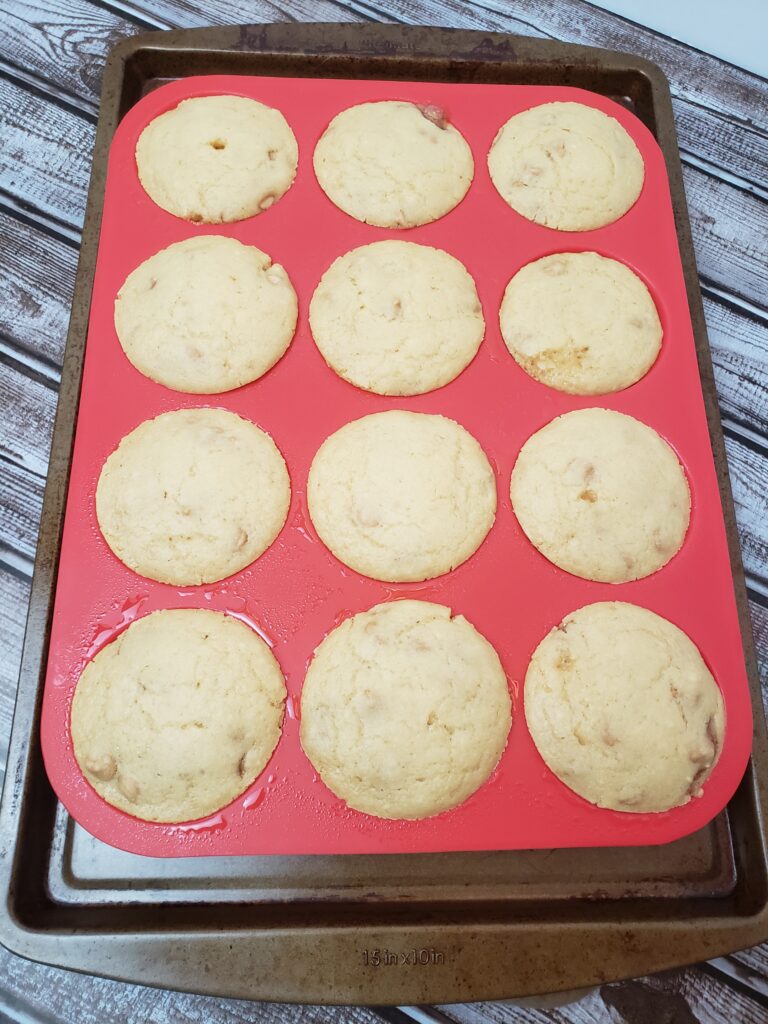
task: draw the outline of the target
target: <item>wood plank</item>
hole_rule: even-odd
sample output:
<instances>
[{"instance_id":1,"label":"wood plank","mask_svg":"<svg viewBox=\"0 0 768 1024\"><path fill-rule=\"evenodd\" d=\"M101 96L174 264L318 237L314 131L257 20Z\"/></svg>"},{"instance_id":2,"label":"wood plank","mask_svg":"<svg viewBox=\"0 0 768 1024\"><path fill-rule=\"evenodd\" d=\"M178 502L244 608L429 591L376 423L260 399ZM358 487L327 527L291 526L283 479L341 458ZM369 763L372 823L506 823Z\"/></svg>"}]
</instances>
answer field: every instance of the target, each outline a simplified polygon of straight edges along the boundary
<instances>
[{"instance_id":1,"label":"wood plank","mask_svg":"<svg viewBox=\"0 0 768 1024\"><path fill-rule=\"evenodd\" d=\"M533 24L546 23L548 30L569 41L582 42L630 53L636 53L658 64L668 77L673 93L694 103L725 114L737 121L745 131L755 129L765 133L768 128L768 110L754 102L764 91L764 80L759 76L728 63L713 55L693 50L685 44L590 4L583 4L584 18L574 17L574 0L519 0Z\"/></svg>"},{"instance_id":2,"label":"wood plank","mask_svg":"<svg viewBox=\"0 0 768 1024\"><path fill-rule=\"evenodd\" d=\"M245 6L237 0L141 0L137 3L131 0L131 10L144 13L153 23L162 22L163 27L190 28L209 25L254 24L289 21L324 22L341 23L366 20L363 13L355 10L355 4L340 0L252 0Z\"/></svg>"},{"instance_id":3,"label":"wood plank","mask_svg":"<svg viewBox=\"0 0 768 1024\"><path fill-rule=\"evenodd\" d=\"M768 438L768 322L746 315L736 306L709 295L704 295L704 306L721 414L744 424Z\"/></svg>"},{"instance_id":4,"label":"wood plank","mask_svg":"<svg viewBox=\"0 0 768 1024\"><path fill-rule=\"evenodd\" d=\"M0 79L0 188L22 202L79 231L82 225L95 131L94 125L74 113L4 79Z\"/></svg>"},{"instance_id":5,"label":"wood plank","mask_svg":"<svg viewBox=\"0 0 768 1024\"><path fill-rule=\"evenodd\" d=\"M449 1004L438 1008L444 1020L465 1024L544 1024L555 1021L565 1024L614 1024L617 1020L633 1024L722 1024L727 1021L742 1024L765 1024L768 1012L763 1001L756 995L754 999L727 985L709 973L695 967L634 980L614 983L593 990L577 1002L553 1010L528 1008L499 1003Z\"/></svg>"},{"instance_id":6,"label":"wood plank","mask_svg":"<svg viewBox=\"0 0 768 1024\"><path fill-rule=\"evenodd\" d=\"M13 463L42 478L46 476L51 434L56 403L56 392L24 374L14 367L5 365L0 376L0 408L4 409L0 420L0 458Z\"/></svg>"},{"instance_id":7,"label":"wood plank","mask_svg":"<svg viewBox=\"0 0 768 1024\"><path fill-rule=\"evenodd\" d=\"M42 88L47 83L93 110L98 104L104 60L110 48L123 38L149 29L237 23L245 20L246 13L242 5L219 0L203 5L173 3L166 5L146 4L143 11L131 5L131 18L124 17L118 10L81 0L17 0L3 16L0 26L0 52L12 66L32 73L41 80ZM319 21L342 22L359 21L360 17L333 0L294 0L284 3L276 3L269 0L250 0L246 18L255 23L289 21ZM143 13L145 25L139 23Z\"/></svg>"},{"instance_id":8,"label":"wood plank","mask_svg":"<svg viewBox=\"0 0 768 1024\"><path fill-rule=\"evenodd\" d=\"M0 236L3 240L0 256L0 335L25 351L57 367L61 366L67 330L78 255L76 248L0 210Z\"/></svg>"},{"instance_id":9,"label":"wood plank","mask_svg":"<svg viewBox=\"0 0 768 1024\"><path fill-rule=\"evenodd\" d=\"M726 436L725 443L745 571L764 585L768 571L768 458L732 437Z\"/></svg>"},{"instance_id":10,"label":"wood plank","mask_svg":"<svg viewBox=\"0 0 768 1024\"><path fill-rule=\"evenodd\" d=\"M26 619L30 585L29 581L0 567L0 787L5 766L17 685L23 635Z\"/></svg>"},{"instance_id":11,"label":"wood plank","mask_svg":"<svg viewBox=\"0 0 768 1024\"><path fill-rule=\"evenodd\" d=\"M748 182L764 194L768 185L768 139L763 131L747 124L733 115L727 117L699 104L673 96L673 108L680 149L683 156L703 161L717 173L721 170ZM717 102L713 95L721 79L726 78L730 68L724 65L717 81L709 80L707 102ZM753 102L760 107L762 90L758 80L753 87Z\"/></svg>"},{"instance_id":12,"label":"wood plank","mask_svg":"<svg viewBox=\"0 0 768 1024\"><path fill-rule=\"evenodd\" d=\"M727 959L735 965L737 971L741 970L742 973L738 975L743 982L761 990L768 997L768 943L730 955Z\"/></svg>"},{"instance_id":13,"label":"wood plank","mask_svg":"<svg viewBox=\"0 0 768 1024\"><path fill-rule=\"evenodd\" d=\"M76 97L82 97L90 106L98 103L104 59L109 49L122 38L140 31L136 24L110 10L82 0L16 0L5 8L0 26L0 53L15 66L30 71L43 80Z\"/></svg>"},{"instance_id":14,"label":"wood plank","mask_svg":"<svg viewBox=\"0 0 768 1024\"><path fill-rule=\"evenodd\" d=\"M750 610L753 631L761 679L768 690L768 605L755 601L750 601Z\"/></svg>"},{"instance_id":15,"label":"wood plank","mask_svg":"<svg viewBox=\"0 0 768 1024\"><path fill-rule=\"evenodd\" d=\"M768 1006L768 977L764 974L756 972L752 967L733 956L728 956L715 959L709 962L709 966L728 978L738 986L745 986L757 996L762 998ZM767 947L755 947L756 952Z\"/></svg>"},{"instance_id":16,"label":"wood plank","mask_svg":"<svg viewBox=\"0 0 768 1024\"><path fill-rule=\"evenodd\" d=\"M2 489L3 499L0 503L0 561L6 556L8 561L30 574L34 561L42 502L44 479L13 462L1 461L0 466L0 485Z\"/></svg>"},{"instance_id":17,"label":"wood plank","mask_svg":"<svg viewBox=\"0 0 768 1024\"><path fill-rule=\"evenodd\" d=\"M735 294L764 309L768 308L768 297L765 290L765 241L768 236L768 203L756 196L732 187L692 166L683 166L683 173L699 274L726 292Z\"/></svg>"},{"instance_id":18,"label":"wood plank","mask_svg":"<svg viewBox=\"0 0 768 1024\"><path fill-rule=\"evenodd\" d=\"M758 675L762 685L762 694L764 711L768 721L768 607L764 604L750 599L749 605L758 671ZM768 969L765 974L768 978Z\"/></svg>"}]
</instances>

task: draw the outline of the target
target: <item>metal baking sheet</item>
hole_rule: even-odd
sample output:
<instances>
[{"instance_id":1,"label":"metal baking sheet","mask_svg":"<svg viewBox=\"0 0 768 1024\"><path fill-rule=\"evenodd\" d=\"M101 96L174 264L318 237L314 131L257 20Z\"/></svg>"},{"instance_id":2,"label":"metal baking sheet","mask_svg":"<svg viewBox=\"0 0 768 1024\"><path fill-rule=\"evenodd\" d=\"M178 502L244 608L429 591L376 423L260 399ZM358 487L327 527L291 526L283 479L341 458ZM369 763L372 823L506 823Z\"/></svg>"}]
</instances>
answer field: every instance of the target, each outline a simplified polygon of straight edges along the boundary
<instances>
[{"instance_id":1,"label":"metal baking sheet","mask_svg":"<svg viewBox=\"0 0 768 1024\"><path fill-rule=\"evenodd\" d=\"M0 824L0 884L4 893L0 940L17 952L38 960L123 979L232 996L313 1002L436 1002L496 998L575 987L679 965L759 942L768 935L768 867L764 824L766 741L730 493L667 86L656 66L631 56L498 34L385 26L278 25L177 32L135 38L117 46L106 69L90 196L53 448ZM191 74L233 74L572 85L601 93L628 106L656 136L666 159L701 376L720 485L756 724L751 764L727 810L705 829L672 844L650 848L388 856L144 859L110 849L81 832L56 801L41 764L39 714L55 581L109 144L119 118L157 84Z\"/></svg>"}]
</instances>

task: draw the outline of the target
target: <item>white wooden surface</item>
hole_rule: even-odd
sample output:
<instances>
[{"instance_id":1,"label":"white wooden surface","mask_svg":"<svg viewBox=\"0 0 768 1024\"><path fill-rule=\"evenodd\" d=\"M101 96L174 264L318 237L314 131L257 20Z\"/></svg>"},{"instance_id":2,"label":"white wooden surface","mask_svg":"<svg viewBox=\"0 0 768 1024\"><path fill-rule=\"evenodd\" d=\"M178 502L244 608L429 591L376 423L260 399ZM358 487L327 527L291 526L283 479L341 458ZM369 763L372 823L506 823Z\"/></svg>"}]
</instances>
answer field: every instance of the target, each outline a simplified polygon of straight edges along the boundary
<instances>
[{"instance_id":1,"label":"white wooden surface","mask_svg":"<svg viewBox=\"0 0 768 1024\"><path fill-rule=\"evenodd\" d=\"M768 95L765 80L579 0L153 0L7 0L0 10L0 768L4 764L44 479L98 107L98 90L105 53L118 38L152 28L285 20L332 21L372 20L489 29L593 44L643 54L660 64L670 78L729 459L762 674L768 669L768 279L765 262L768 227ZM605 986L572 1007L545 1012L493 1005L376 1011L278 1007L158 992L31 965L0 950L0 1021L145 1022L327 1021L442 1020L469 1022L556 1021L690 1024L694 1022L768 1022L768 949L762 947L706 965L650 979Z\"/></svg>"}]
</instances>

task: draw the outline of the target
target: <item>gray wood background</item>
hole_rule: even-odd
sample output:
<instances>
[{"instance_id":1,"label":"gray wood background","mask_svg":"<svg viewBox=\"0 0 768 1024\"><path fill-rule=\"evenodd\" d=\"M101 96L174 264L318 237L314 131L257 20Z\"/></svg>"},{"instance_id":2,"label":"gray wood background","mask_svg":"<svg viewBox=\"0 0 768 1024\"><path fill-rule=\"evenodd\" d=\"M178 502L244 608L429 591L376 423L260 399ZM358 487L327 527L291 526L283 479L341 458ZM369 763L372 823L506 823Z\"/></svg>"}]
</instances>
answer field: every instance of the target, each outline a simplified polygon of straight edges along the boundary
<instances>
[{"instance_id":1,"label":"gray wood background","mask_svg":"<svg viewBox=\"0 0 768 1024\"><path fill-rule=\"evenodd\" d=\"M578 0L179 0L6 0L0 7L0 773L5 761L42 494L85 202L104 57L114 41L139 31L215 24L281 21L381 21L488 29L592 44L641 54L659 63L670 79L738 518L762 680L768 668L768 276L765 259L768 234L768 93L765 80ZM692 1024L696 1022L768 1023L768 945L678 972L605 986L567 1008L545 1011L496 1004L383 1010L292 1007L213 999L134 987L33 965L0 950L0 1022L213 1022L308 1022L454 1021L469 1024L558 1021L585 1024Z\"/></svg>"}]
</instances>

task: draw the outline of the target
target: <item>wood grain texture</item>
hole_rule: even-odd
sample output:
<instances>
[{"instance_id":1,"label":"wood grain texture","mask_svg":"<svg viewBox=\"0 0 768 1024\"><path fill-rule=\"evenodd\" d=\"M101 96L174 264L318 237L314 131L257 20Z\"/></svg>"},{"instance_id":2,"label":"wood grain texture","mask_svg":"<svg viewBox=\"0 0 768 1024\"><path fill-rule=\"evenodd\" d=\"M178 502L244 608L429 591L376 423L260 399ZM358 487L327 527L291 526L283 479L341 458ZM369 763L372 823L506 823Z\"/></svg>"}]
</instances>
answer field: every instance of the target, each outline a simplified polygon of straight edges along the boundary
<instances>
[{"instance_id":1,"label":"wood grain texture","mask_svg":"<svg viewBox=\"0 0 768 1024\"><path fill-rule=\"evenodd\" d=\"M750 576L765 587L765 574L768 563L768 535L765 530L768 519L768 460L762 452L738 442L731 435L726 435L725 442L745 569Z\"/></svg>"},{"instance_id":2,"label":"wood grain texture","mask_svg":"<svg viewBox=\"0 0 768 1024\"><path fill-rule=\"evenodd\" d=\"M56 392L19 371L16 367L4 365L0 377L0 408L4 409L0 420L0 457L42 478L46 476L49 447L56 402Z\"/></svg>"},{"instance_id":3,"label":"wood grain texture","mask_svg":"<svg viewBox=\"0 0 768 1024\"><path fill-rule=\"evenodd\" d=\"M3 469L3 499L0 505L0 558L4 555L7 561L17 566L21 572L30 575L34 559L44 482L43 478L14 463L8 463Z\"/></svg>"},{"instance_id":4,"label":"wood grain texture","mask_svg":"<svg viewBox=\"0 0 768 1024\"><path fill-rule=\"evenodd\" d=\"M84 0L15 0L0 26L0 53L4 55L10 67L33 71L43 89L48 88L78 99L90 110L98 106L101 75L106 52L120 39L150 29L238 23L247 18L255 23L299 20L341 22L360 21L361 17L333 0L301 0L288 4L271 3L261 0L246 5L218 0L209 3L125 4L129 17L120 11L121 4L98 6Z\"/></svg>"},{"instance_id":5,"label":"wood grain texture","mask_svg":"<svg viewBox=\"0 0 768 1024\"><path fill-rule=\"evenodd\" d=\"M768 687L766 683L768 679L768 609L765 604L750 601L750 612L759 673L763 682L762 693L764 710L768 719Z\"/></svg>"},{"instance_id":6,"label":"wood grain texture","mask_svg":"<svg viewBox=\"0 0 768 1024\"><path fill-rule=\"evenodd\" d=\"M768 153L764 126L745 124L740 115L732 110L727 114L717 113L698 103L673 96L673 107L681 152L683 159L700 161L716 175L727 174L741 180L743 185L764 195L768 186ZM727 68L723 67L721 77L728 77Z\"/></svg>"},{"instance_id":7,"label":"wood grain texture","mask_svg":"<svg viewBox=\"0 0 768 1024\"><path fill-rule=\"evenodd\" d=\"M15 0L5 8L2 20L2 47L0 51L9 64L33 74L39 79L42 86L55 87L74 96L81 97L93 106L97 106L104 56L107 50L122 38L137 31L135 23L119 16L107 9L77 0L47 0L43 3Z\"/></svg>"},{"instance_id":8,"label":"wood grain texture","mask_svg":"<svg viewBox=\"0 0 768 1024\"><path fill-rule=\"evenodd\" d=\"M727 958L732 964L739 965L735 968L738 977L739 966L743 971L740 976L742 980L768 996L768 944L767 944L739 952Z\"/></svg>"},{"instance_id":9,"label":"wood grain texture","mask_svg":"<svg viewBox=\"0 0 768 1024\"><path fill-rule=\"evenodd\" d=\"M683 175L691 220L699 274L707 281L764 309L767 299L765 292L765 240L768 235L768 202L751 193L728 185L709 174L690 166L683 166Z\"/></svg>"},{"instance_id":10,"label":"wood grain texture","mask_svg":"<svg viewBox=\"0 0 768 1024\"><path fill-rule=\"evenodd\" d=\"M20 657L29 593L29 581L17 574L0 567L0 770L0 787L5 767L14 704ZM0 978L4 977L0 967ZM0 992L3 984L0 980Z\"/></svg>"},{"instance_id":11,"label":"wood grain texture","mask_svg":"<svg viewBox=\"0 0 768 1024\"><path fill-rule=\"evenodd\" d=\"M760 953L765 947L755 947L754 951L749 949L745 954L737 954L730 956L718 958L709 962L708 967L727 977L729 985L735 985L752 993L768 1005L768 975L766 975L766 966ZM761 970L756 970L754 965L749 962L749 957L751 953L757 954L755 959L761 962ZM765 1013L768 1017L768 1008Z\"/></svg>"},{"instance_id":12,"label":"wood grain texture","mask_svg":"<svg viewBox=\"0 0 768 1024\"><path fill-rule=\"evenodd\" d=\"M7 79L0 79L0 188L23 204L47 215L54 221L79 230L82 224L95 130L94 124L68 109L53 103Z\"/></svg>"},{"instance_id":13,"label":"wood grain texture","mask_svg":"<svg viewBox=\"0 0 768 1024\"><path fill-rule=\"evenodd\" d=\"M167 27L196 27L202 24L214 25L289 21L350 22L365 20L352 4L339 0L259 0L253 0L245 6L237 4L236 0L158 0L158 2L133 4L133 10L146 11L151 18L158 19Z\"/></svg>"},{"instance_id":14,"label":"wood grain texture","mask_svg":"<svg viewBox=\"0 0 768 1024\"><path fill-rule=\"evenodd\" d=\"M720 405L722 414L757 431L764 439L768 434L768 322L746 315L733 303L705 294L704 307Z\"/></svg>"},{"instance_id":15,"label":"wood grain texture","mask_svg":"<svg viewBox=\"0 0 768 1024\"><path fill-rule=\"evenodd\" d=\"M0 337L24 352L57 368L61 367L77 262L77 249L60 239L8 215L0 209L0 236L3 240L0 280Z\"/></svg>"}]
</instances>

